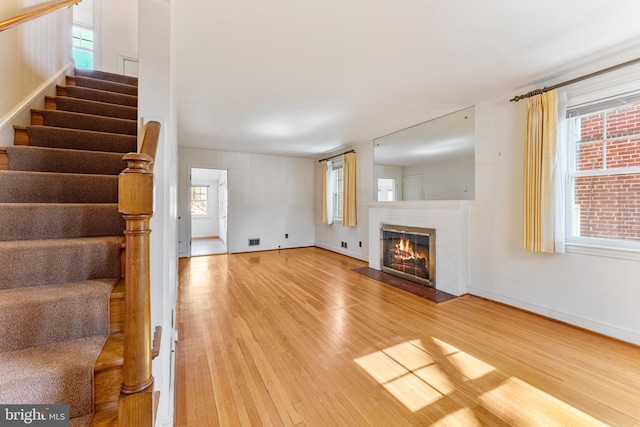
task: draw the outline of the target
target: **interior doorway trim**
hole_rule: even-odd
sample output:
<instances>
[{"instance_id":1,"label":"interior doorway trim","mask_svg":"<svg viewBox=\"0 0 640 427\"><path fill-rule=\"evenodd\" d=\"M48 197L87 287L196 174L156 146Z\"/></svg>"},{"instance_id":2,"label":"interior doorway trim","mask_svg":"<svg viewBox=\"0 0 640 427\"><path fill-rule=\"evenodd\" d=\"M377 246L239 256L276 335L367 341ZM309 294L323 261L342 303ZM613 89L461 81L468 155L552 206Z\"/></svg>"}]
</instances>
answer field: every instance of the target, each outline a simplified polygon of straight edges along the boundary
<instances>
[{"instance_id":1,"label":"interior doorway trim","mask_svg":"<svg viewBox=\"0 0 640 427\"><path fill-rule=\"evenodd\" d=\"M209 187L208 194L208 203L215 199L217 205L215 208L215 216L218 222L218 229L217 236L224 240L225 251L215 253L229 253L228 201L228 170L226 169L207 166L198 166L188 165L188 171L187 188L186 188L188 200L187 213L186 233L187 240L186 255L190 257L194 256L193 251L193 242L195 238L193 236L193 222L194 218L191 212L191 191L193 184L197 185L197 179L194 179L194 170L204 170L215 171L221 174L224 179L224 203L221 203L222 199L219 193L219 185ZM216 197L211 197L214 192Z\"/></svg>"}]
</instances>

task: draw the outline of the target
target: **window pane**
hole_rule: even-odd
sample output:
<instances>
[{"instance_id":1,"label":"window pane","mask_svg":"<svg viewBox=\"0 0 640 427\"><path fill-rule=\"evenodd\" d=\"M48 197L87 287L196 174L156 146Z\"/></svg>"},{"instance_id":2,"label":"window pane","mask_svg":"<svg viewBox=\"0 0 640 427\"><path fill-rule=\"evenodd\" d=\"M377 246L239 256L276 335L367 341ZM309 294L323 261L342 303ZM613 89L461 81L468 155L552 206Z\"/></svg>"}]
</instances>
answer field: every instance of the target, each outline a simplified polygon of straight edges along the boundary
<instances>
[{"instance_id":1,"label":"window pane","mask_svg":"<svg viewBox=\"0 0 640 427\"><path fill-rule=\"evenodd\" d=\"M606 165L607 169L621 168L623 167L640 166L640 136L609 140L606 145Z\"/></svg>"},{"instance_id":2,"label":"window pane","mask_svg":"<svg viewBox=\"0 0 640 427\"><path fill-rule=\"evenodd\" d=\"M640 173L630 174L578 177L574 178L574 190L573 227L574 235L585 237L592 237L631 240L640 240Z\"/></svg>"},{"instance_id":3,"label":"window pane","mask_svg":"<svg viewBox=\"0 0 640 427\"><path fill-rule=\"evenodd\" d=\"M77 68L88 69L93 69L93 61L94 57L93 52L84 50L77 49L73 49L73 52L72 52Z\"/></svg>"},{"instance_id":4,"label":"window pane","mask_svg":"<svg viewBox=\"0 0 640 427\"><path fill-rule=\"evenodd\" d=\"M575 122L576 135L575 148L575 160L576 170L580 171L589 170L598 170L603 168L603 131L604 117L602 112L577 118Z\"/></svg>"},{"instance_id":5,"label":"window pane","mask_svg":"<svg viewBox=\"0 0 640 427\"><path fill-rule=\"evenodd\" d=\"M338 219L342 218L343 210L343 192L344 188L343 175L343 169L341 167L333 170L334 190L334 204L333 202L334 210L334 217L338 218Z\"/></svg>"},{"instance_id":6,"label":"window pane","mask_svg":"<svg viewBox=\"0 0 640 427\"><path fill-rule=\"evenodd\" d=\"M636 135L640 134L640 103L633 103L635 104L626 105L609 110L606 114L607 139L609 139Z\"/></svg>"},{"instance_id":7,"label":"window pane","mask_svg":"<svg viewBox=\"0 0 640 427\"><path fill-rule=\"evenodd\" d=\"M208 187L202 186L191 186L191 215L208 215Z\"/></svg>"}]
</instances>

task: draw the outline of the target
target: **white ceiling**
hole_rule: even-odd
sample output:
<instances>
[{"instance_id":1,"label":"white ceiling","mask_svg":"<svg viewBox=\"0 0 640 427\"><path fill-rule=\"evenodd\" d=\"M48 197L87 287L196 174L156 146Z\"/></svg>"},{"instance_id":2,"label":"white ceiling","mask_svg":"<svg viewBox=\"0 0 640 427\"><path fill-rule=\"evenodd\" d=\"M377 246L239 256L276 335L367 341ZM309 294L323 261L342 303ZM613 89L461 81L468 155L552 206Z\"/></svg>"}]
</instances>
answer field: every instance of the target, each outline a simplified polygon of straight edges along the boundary
<instances>
[{"instance_id":1,"label":"white ceiling","mask_svg":"<svg viewBox=\"0 0 640 427\"><path fill-rule=\"evenodd\" d=\"M321 1L293 0L246 1L193 0L175 3L175 55L177 70L178 137L180 146L242 152L307 157L315 157L355 143L364 142L460 109L542 84L561 81L580 71L592 71L640 56L640 0L539 0L535 1L493 0L325 0Z\"/></svg>"}]
</instances>

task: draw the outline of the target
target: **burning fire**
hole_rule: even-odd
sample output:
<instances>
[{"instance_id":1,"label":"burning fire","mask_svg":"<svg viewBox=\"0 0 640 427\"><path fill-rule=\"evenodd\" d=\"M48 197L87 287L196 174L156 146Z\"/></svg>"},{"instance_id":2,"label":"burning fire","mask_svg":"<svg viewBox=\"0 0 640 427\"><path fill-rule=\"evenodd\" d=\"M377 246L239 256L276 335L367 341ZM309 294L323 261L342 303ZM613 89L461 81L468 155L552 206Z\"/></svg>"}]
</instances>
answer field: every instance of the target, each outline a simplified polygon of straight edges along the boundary
<instances>
[{"instance_id":1,"label":"burning fire","mask_svg":"<svg viewBox=\"0 0 640 427\"><path fill-rule=\"evenodd\" d=\"M382 261L383 267L403 273L407 275L429 280L430 276L428 260L429 243L423 244L418 241L398 236L398 238L383 239L383 257Z\"/></svg>"},{"instance_id":2,"label":"burning fire","mask_svg":"<svg viewBox=\"0 0 640 427\"><path fill-rule=\"evenodd\" d=\"M408 239L400 239L400 242L396 246L396 250L394 251L396 256L403 261L414 260L421 258L426 258L426 257L414 251L413 247L411 243Z\"/></svg>"}]
</instances>

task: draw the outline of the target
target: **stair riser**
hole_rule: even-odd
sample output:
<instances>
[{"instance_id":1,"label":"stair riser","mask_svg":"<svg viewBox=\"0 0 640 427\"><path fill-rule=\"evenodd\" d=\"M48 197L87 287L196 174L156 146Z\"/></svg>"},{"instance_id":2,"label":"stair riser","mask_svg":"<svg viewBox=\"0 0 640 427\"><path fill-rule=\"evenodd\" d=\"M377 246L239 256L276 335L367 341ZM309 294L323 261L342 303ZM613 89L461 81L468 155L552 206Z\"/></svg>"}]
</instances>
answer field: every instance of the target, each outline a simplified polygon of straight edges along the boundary
<instances>
[{"instance_id":1,"label":"stair riser","mask_svg":"<svg viewBox=\"0 0 640 427\"><path fill-rule=\"evenodd\" d=\"M14 171L1 171L0 176L0 203L118 203L118 177L107 175L93 175L46 173Z\"/></svg>"},{"instance_id":2,"label":"stair riser","mask_svg":"<svg viewBox=\"0 0 640 427\"><path fill-rule=\"evenodd\" d=\"M27 132L27 128L25 127L20 127L14 126L14 145L28 145L29 143L29 136Z\"/></svg>"},{"instance_id":3,"label":"stair riser","mask_svg":"<svg viewBox=\"0 0 640 427\"><path fill-rule=\"evenodd\" d=\"M137 120L137 108L116 105L112 104L69 97L47 97L45 104L45 110L51 110L73 112L92 115L132 120Z\"/></svg>"},{"instance_id":4,"label":"stair riser","mask_svg":"<svg viewBox=\"0 0 640 427\"><path fill-rule=\"evenodd\" d=\"M125 153L137 151L137 140L136 136L125 135L121 134L111 134L79 130L45 127L14 127L15 131L14 138L14 145L26 145L50 148L55 148L94 151Z\"/></svg>"},{"instance_id":5,"label":"stair riser","mask_svg":"<svg viewBox=\"0 0 640 427\"><path fill-rule=\"evenodd\" d=\"M4 290L0 302L0 352L20 350L25 348L51 344L96 335L108 335L108 330L105 320L108 315L107 303L116 280L112 279L59 285L52 285ZM29 313L29 317L25 319L25 313Z\"/></svg>"},{"instance_id":6,"label":"stair riser","mask_svg":"<svg viewBox=\"0 0 640 427\"><path fill-rule=\"evenodd\" d=\"M138 78L117 74L110 73L102 71L94 70L80 69L76 69L75 76L82 76L109 81L131 85L138 86Z\"/></svg>"},{"instance_id":7,"label":"stair riser","mask_svg":"<svg viewBox=\"0 0 640 427\"><path fill-rule=\"evenodd\" d=\"M93 204L89 205L67 204L37 203L19 204L12 203L8 204L0 204L0 239L4 241L17 240L29 240L86 237L113 236L123 235L125 223L115 204Z\"/></svg>"},{"instance_id":8,"label":"stair riser","mask_svg":"<svg viewBox=\"0 0 640 427\"><path fill-rule=\"evenodd\" d=\"M0 400L1 404L50 403L65 403L70 404L70 416L75 417L90 413L92 409L92 393L78 393L78 390L91 390L91 378L84 370L100 349L104 340L102 337L90 337L76 340L11 352L0 353L0 364L2 371L0 378ZM79 370L79 366L86 367Z\"/></svg>"},{"instance_id":9,"label":"stair riser","mask_svg":"<svg viewBox=\"0 0 640 427\"><path fill-rule=\"evenodd\" d=\"M54 149L46 147L26 147L22 146L16 147L11 146L6 149L7 155L11 163L11 170L69 173L78 173L112 175L119 175L127 166L126 162L122 160L123 155L119 153L104 153L81 150Z\"/></svg>"},{"instance_id":10,"label":"stair riser","mask_svg":"<svg viewBox=\"0 0 640 427\"><path fill-rule=\"evenodd\" d=\"M70 239L34 241L0 242L0 289L4 289L60 283L69 283L102 278L120 278L119 264L120 244L122 238L103 238Z\"/></svg>"},{"instance_id":11,"label":"stair riser","mask_svg":"<svg viewBox=\"0 0 640 427\"><path fill-rule=\"evenodd\" d=\"M135 86L112 82L80 76L66 76L66 82L68 86L72 86L83 87L124 94L132 96L137 96L138 92L138 88Z\"/></svg>"},{"instance_id":12,"label":"stair riser","mask_svg":"<svg viewBox=\"0 0 640 427\"><path fill-rule=\"evenodd\" d=\"M103 132L127 135L137 135L137 122L134 120L121 119L55 110L31 110L31 125L41 125L72 129L86 130L98 132Z\"/></svg>"},{"instance_id":13,"label":"stair riser","mask_svg":"<svg viewBox=\"0 0 640 427\"><path fill-rule=\"evenodd\" d=\"M95 405L94 409L96 412L111 408L117 407L123 380L122 366L119 366L103 371L95 373L94 381L95 397Z\"/></svg>"},{"instance_id":14,"label":"stair riser","mask_svg":"<svg viewBox=\"0 0 640 427\"><path fill-rule=\"evenodd\" d=\"M102 102L133 107L137 107L137 96L128 95L88 88L72 86L57 86L57 90L56 92L57 96L65 96Z\"/></svg>"},{"instance_id":15,"label":"stair riser","mask_svg":"<svg viewBox=\"0 0 640 427\"><path fill-rule=\"evenodd\" d=\"M9 166L8 161L8 157L6 153L7 152L3 150L1 151L0 152L0 170L8 170Z\"/></svg>"},{"instance_id":16,"label":"stair riser","mask_svg":"<svg viewBox=\"0 0 640 427\"><path fill-rule=\"evenodd\" d=\"M110 329L111 333L116 333L123 332L124 328L125 308L125 303L124 299L118 299L116 300L112 300L110 304Z\"/></svg>"}]
</instances>

